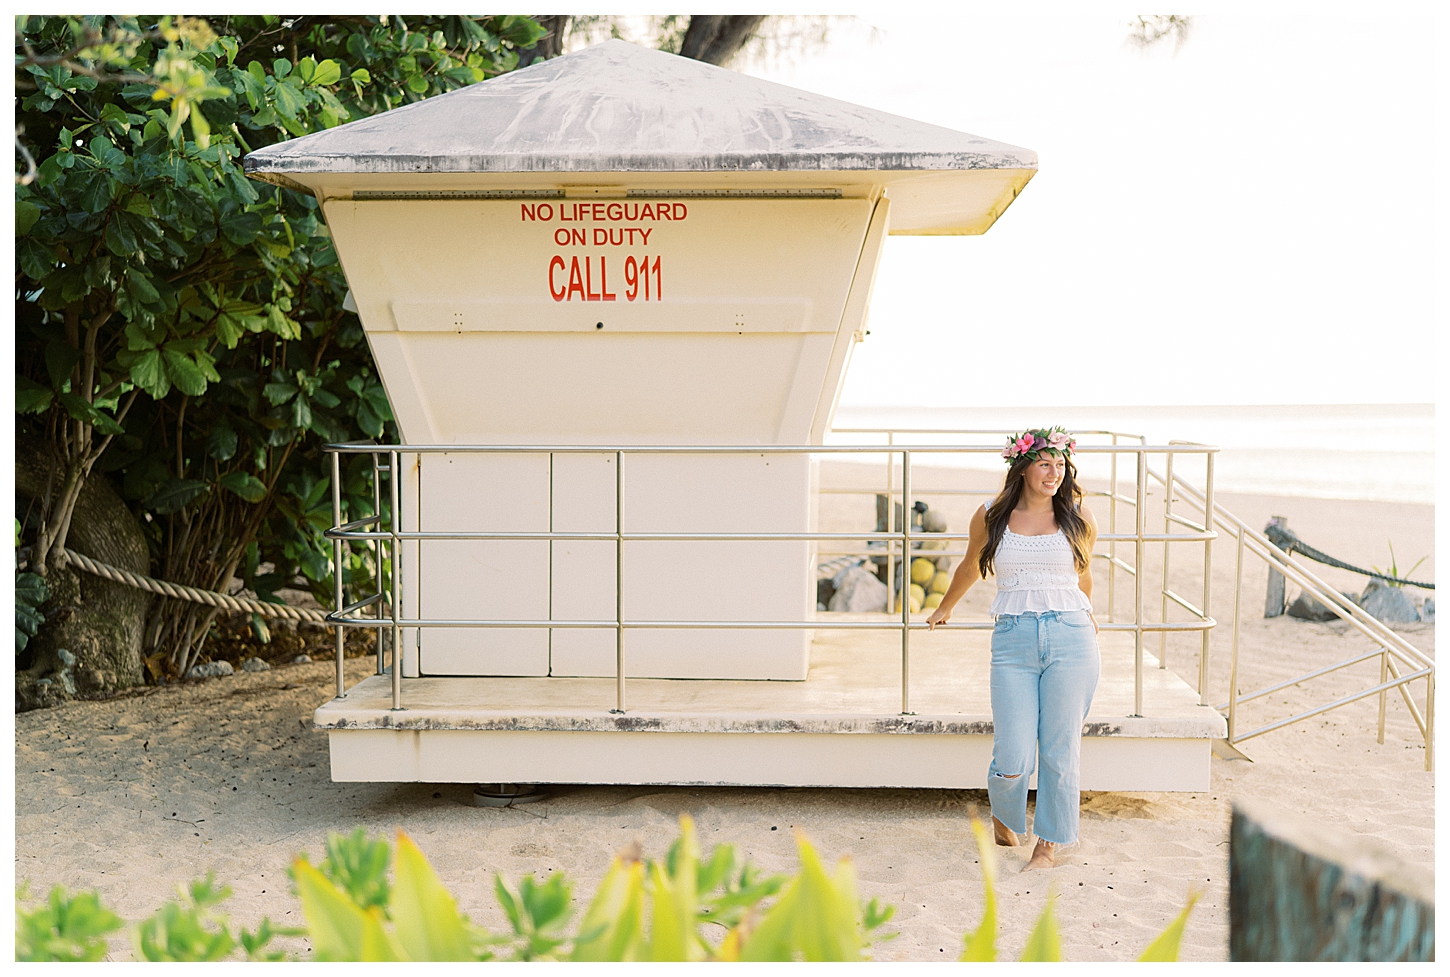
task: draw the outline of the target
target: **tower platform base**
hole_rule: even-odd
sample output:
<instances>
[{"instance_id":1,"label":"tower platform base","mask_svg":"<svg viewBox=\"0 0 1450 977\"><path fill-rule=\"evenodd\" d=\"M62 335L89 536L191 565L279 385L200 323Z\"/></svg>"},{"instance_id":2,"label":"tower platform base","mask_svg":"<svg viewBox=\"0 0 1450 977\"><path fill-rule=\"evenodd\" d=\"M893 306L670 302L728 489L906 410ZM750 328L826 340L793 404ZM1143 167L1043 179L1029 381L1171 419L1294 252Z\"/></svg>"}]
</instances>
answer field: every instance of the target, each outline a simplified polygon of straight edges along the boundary
<instances>
[{"instance_id":1,"label":"tower platform base","mask_svg":"<svg viewBox=\"0 0 1450 977\"><path fill-rule=\"evenodd\" d=\"M613 678L404 678L402 711L391 711L391 676L373 675L316 709L313 726L329 733L333 781L985 788L993 730L988 687L989 632L966 631L911 634L911 715L901 715L900 638L891 632L816 631L807 680L799 682L714 680L628 680L626 714L616 714ZM1212 741L1226 735L1225 721L1213 708L1200 706L1192 688L1144 652L1144 716L1133 716L1133 635L1106 632L1098 636L1104 665L1082 743L1081 785L1084 790L1193 791L1208 789ZM885 615L830 615L848 619L880 619Z\"/></svg>"}]
</instances>

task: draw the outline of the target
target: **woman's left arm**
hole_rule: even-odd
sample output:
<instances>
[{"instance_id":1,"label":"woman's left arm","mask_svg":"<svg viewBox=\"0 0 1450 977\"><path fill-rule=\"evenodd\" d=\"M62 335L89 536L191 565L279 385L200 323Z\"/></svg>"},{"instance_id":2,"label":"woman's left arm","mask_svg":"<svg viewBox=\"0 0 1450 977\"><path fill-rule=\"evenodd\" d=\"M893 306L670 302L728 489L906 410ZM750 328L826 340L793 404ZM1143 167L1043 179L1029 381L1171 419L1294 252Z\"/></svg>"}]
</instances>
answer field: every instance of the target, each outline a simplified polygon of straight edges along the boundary
<instances>
[{"instance_id":1,"label":"woman's left arm","mask_svg":"<svg viewBox=\"0 0 1450 977\"><path fill-rule=\"evenodd\" d=\"M1093 582L1091 561L1097 537L1097 527L1095 517L1090 508L1084 504L1080 510L1088 531L1088 537L1086 543L1086 548L1089 555L1086 565L1079 575L1079 587L1091 602ZM1095 616L1090 612L1090 616L1093 620L1095 632L1099 631Z\"/></svg>"}]
</instances>

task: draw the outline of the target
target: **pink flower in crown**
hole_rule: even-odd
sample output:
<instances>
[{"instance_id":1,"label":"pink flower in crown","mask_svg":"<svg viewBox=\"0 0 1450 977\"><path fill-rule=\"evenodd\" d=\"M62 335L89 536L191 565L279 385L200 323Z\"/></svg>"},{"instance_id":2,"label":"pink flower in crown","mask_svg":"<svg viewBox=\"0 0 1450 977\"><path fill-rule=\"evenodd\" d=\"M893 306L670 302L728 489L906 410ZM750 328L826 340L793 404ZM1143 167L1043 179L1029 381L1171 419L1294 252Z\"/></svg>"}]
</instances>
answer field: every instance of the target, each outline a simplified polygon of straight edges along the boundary
<instances>
[{"instance_id":1,"label":"pink flower in crown","mask_svg":"<svg viewBox=\"0 0 1450 977\"><path fill-rule=\"evenodd\" d=\"M1031 450L1040 450L1046 447L1048 443L1046 439L1039 435L1035 435Z\"/></svg>"},{"instance_id":2,"label":"pink flower in crown","mask_svg":"<svg viewBox=\"0 0 1450 977\"><path fill-rule=\"evenodd\" d=\"M1029 432L1024 434L1015 441L1013 445L1015 449L1014 456L1019 456L1033 450L1035 443L1034 435Z\"/></svg>"},{"instance_id":3,"label":"pink flower in crown","mask_svg":"<svg viewBox=\"0 0 1450 977\"><path fill-rule=\"evenodd\" d=\"M1004 459L1012 459L1015 455L1016 442L1009 442L1009 444L1002 450L1001 455Z\"/></svg>"},{"instance_id":4,"label":"pink flower in crown","mask_svg":"<svg viewBox=\"0 0 1450 977\"><path fill-rule=\"evenodd\" d=\"M1071 446L1071 441L1069 436L1064 432L1055 432L1050 434L1047 440L1050 448L1057 451L1070 450Z\"/></svg>"}]
</instances>

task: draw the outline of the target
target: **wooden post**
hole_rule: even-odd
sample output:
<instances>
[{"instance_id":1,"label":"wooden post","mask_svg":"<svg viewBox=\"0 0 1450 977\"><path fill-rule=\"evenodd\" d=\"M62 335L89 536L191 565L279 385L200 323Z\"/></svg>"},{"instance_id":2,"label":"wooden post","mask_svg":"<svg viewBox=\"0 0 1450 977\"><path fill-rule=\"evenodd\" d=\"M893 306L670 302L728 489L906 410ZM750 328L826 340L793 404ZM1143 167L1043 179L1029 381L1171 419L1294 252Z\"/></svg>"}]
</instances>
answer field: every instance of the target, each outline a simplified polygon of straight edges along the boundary
<instances>
[{"instance_id":1,"label":"wooden post","mask_svg":"<svg viewBox=\"0 0 1450 977\"><path fill-rule=\"evenodd\" d=\"M1286 607L1285 578L1277 569L1270 567L1268 574L1268 579L1264 617L1269 618L1280 616L1285 612ZM1287 518L1280 516L1272 516L1266 529L1275 526L1283 528L1287 526Z\"/></svg>"},{"instance_id":2,"label":"wooden post","mask_svg":"<svg viewBox=\"0 0 1450 977\"><path fill-rule=\"evenodd\" d=\"M1402 862L1368 837L1351 835L1283 812L1260 801L1234 803L1230 844L1230 961L1433 961L1435 957L1434 878L1430 867Z\"/></svg>"}]
</instances>

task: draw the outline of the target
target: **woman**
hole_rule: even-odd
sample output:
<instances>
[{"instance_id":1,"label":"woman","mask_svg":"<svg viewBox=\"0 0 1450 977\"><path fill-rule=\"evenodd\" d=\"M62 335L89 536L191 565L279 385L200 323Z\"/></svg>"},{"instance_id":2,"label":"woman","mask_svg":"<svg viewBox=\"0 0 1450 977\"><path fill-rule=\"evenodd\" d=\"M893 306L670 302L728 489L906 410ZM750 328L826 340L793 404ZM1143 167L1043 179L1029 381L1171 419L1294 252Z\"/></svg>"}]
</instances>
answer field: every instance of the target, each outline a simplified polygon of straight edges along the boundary
<instances>
[{"instance_id":1,"label":"woman","mask_svg":"<svg viewBox=\"0 0 1450 977\"><path fill-rule=\"evenodd\" d=\"M996 621L992 637L990 683L994 727L993 758L987 775L995 838L998 845L1017 846L1026 832L1027 783L1040 757L1035 825L1037 844L1024 870L1052 867L1059 846L1077 841L1080 737L1099 675L1097 623L1091 612L1091 556L1097 532L1093 513L1084 506L1071 457L1076 441L1060 427L1014 435L1002 453L1010 467L1000 494L972 516L967 556L957 569L940 604L927 619L930 628L949 622L953 608L975 582L996 572L999 588L990 610Z\"/></svg>"}]
</instances>

